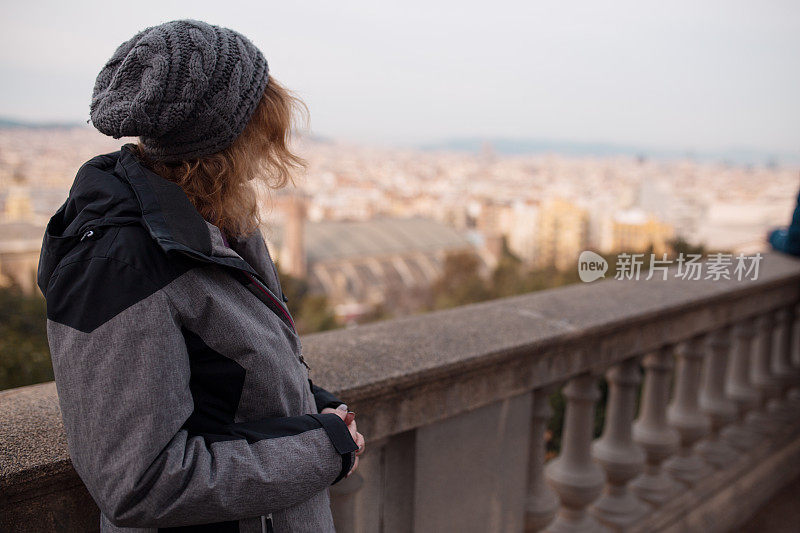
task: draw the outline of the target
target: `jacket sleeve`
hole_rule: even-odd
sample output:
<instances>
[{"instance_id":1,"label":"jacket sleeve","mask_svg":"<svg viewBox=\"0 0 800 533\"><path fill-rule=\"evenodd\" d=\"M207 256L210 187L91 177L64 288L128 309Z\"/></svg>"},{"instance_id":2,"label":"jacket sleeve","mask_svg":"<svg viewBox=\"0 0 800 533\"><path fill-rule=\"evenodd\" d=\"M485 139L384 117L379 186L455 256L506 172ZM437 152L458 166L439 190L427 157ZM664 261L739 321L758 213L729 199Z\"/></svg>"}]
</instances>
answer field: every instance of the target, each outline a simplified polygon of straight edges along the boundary
<instances>
[{"instance_id":1,"label":"jacket sleeve","mask_svg":"<svg viewBox=\"0 0 800 533\"><path fill-rule=\"evenodd\" d=\"M799 194L791 222L788 227L774 230L768 235L768 240L772 247L777 251L797 256L800 256L800 194Z\"/></svg>"},{"instance_id":2,"label":"jacket sleeve","mask_svg":"<svg viewBox=\"0 0 800 533\"><path fill-rule=\"evenodd\" d=\"M350 469L357 447L342 419L333 414L311 414L226 424L205 435L191 434L183 426L195 408L190 388L190 361L178 316L164 289L130 265L111 258L97 257L60 267L47 284L47 331L70 455L75 468L103 513L115 526L164 527L233 520L262 515L300 503L343 477Z\"/></svg>"},{"instance_id":3,"label":"jacket sleeve","mask_svg":"<svg viewBox=\"0 0 800 533\"><path fill-rule=\"evenodd\" d=\"M336 408L344 402L325 389L314 384L309 377L309 385L313 394L318 412L320 412L327 407Z\"/></svg>"}]
</instances>

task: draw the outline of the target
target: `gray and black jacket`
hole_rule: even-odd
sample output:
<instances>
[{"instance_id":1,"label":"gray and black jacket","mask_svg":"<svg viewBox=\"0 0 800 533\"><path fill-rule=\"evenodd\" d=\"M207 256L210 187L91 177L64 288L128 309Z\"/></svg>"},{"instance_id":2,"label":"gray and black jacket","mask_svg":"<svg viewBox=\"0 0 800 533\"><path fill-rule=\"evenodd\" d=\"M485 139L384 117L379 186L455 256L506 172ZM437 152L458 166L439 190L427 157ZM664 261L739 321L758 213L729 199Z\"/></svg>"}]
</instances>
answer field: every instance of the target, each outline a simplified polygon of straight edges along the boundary
<instances>
[{"instance_id":1,"label":"gray and black jacket","mask_svg":"<svg viewBox=\"0 0 800 533\"><path fill-rule=\"evenodd\" d=\"M146 169L127 145L116 152L95 157L80 167L67 199L47 224L38 269L38 285L47 300L47 332L70 456L76 470L101 510L101 531L234 531L333 532L328 487L349 472L357 446L344 422L336 414L318 414L324 407L340 405L341 400L311 382L299 339L261 232L223 244L219 228L202 218L179 186Z\"/></svg>"}]
</instances>

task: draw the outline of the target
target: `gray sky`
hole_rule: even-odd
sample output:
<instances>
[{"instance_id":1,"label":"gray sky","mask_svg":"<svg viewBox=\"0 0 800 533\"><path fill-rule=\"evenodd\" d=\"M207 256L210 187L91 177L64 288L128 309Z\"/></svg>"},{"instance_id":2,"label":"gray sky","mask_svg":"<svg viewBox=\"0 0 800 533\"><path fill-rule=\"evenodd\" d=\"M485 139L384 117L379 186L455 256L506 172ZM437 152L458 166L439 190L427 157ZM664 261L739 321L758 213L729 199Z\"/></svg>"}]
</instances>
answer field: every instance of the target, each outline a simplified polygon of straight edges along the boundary
<instances>
[{"instance_id":1,"label":"gray sky","mask_svg":"<svg viewBox=\"0 0 800 533\"><path fill-rule=\"evenodd\" d=\"M600 2L467 1L277 2L202 1L172 2L165 0L50 2L3 0L0 36L0 116L37 120L86 120L94 78L116 47L144 27L179 18L196 18L238 30L255 42L269 60L271 74L298 93L310 107L312 131L318 135L377 143L417 143L453 137L502 137L627 143L646 147L705 150L745 147L775 151L800 152L800 1L621 1L602 6Z\"/></svg>"}]
</instances>

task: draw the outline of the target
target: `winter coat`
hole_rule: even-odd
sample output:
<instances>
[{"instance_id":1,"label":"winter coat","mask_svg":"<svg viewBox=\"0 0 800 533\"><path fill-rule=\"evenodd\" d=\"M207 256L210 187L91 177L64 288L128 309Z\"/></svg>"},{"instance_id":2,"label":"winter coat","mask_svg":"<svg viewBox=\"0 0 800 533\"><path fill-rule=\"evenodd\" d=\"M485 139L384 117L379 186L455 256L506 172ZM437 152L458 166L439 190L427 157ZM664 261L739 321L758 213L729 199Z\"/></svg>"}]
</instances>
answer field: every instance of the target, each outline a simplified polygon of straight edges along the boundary
<instances>
[{"instance_id":1,"label":"winter coat","mask_svg":"<svg viewBox=\"0 0 800 533\"><path fill-rule=\"evenodd\" d=\"M102 532L136 532L175 531L235 531L334 532L328 487L343 478L352 465L357 447L343 420L334 413L318 414L324 407L340 405L341 401L309 380L309 370L272 261L260 230L224 245L220 229L201 217L180 187L143 167L129 144L119 151L95 157L80 167L67 199L47 224L38 269L38 285L47 300L47 333L70 456L77 472L100 508Z\"/></svg>"}]
</instances>

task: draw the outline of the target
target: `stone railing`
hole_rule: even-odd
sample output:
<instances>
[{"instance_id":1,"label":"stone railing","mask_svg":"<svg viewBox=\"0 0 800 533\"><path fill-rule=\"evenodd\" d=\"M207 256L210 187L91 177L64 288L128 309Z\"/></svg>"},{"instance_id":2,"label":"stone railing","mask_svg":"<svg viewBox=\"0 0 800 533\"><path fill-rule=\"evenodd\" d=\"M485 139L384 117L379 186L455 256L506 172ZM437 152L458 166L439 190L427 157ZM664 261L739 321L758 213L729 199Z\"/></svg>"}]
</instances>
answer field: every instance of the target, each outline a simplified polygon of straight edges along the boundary
<instances>
[{"instance_id":1,"label":"stone railing","mask_svg":"<svg viewBox=\"0 0 800 533\"><path fill-rule=\"evenodd\" d=\"M686 281L678 279L639 281L610 280L535 293L302 338L314 381L338 393L357 414L358 428L368 439L357 473L332 488L332 504L338 532L600 531L730 531L745 522L763 503L800 474L800 367L796 319L800 317L800 261L772 253L763 259L757 281ZM89 530L97 528L97 511L69 463L53 384L0 392L0 530ZM562 386L565 408L560 456L545 462L545 433L551 413L548 397ZM605 409L601 437L594 440L596 408ZM607 401L601 406L598 384L603 377L608 385Z\"/></svg>"}]
</instances>

